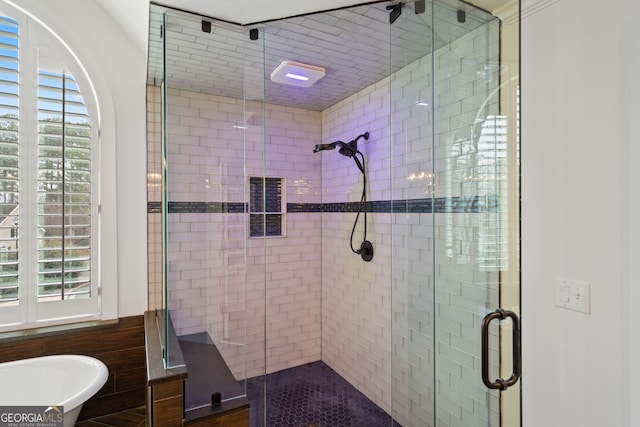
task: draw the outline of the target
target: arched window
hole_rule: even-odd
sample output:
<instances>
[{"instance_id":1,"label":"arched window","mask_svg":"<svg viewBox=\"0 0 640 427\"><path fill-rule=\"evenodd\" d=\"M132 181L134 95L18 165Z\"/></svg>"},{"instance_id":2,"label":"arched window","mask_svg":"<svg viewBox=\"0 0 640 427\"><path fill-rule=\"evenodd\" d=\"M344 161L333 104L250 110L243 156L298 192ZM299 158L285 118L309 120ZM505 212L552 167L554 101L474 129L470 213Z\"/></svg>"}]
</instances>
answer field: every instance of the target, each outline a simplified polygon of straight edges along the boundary
<instances>
[{"instance_id":1,"label":"arched window","mask_svg":"<svg viewBox=\"0 0 640 427\"><path fill-rule=\"evenodd\" d=\"M99 118L98 105L88 76L64 43L37 20L7 5L0 4L0 331L100 319L99 241L100 217L99 207L100 171Z\"/></svg>"}]
</instances>

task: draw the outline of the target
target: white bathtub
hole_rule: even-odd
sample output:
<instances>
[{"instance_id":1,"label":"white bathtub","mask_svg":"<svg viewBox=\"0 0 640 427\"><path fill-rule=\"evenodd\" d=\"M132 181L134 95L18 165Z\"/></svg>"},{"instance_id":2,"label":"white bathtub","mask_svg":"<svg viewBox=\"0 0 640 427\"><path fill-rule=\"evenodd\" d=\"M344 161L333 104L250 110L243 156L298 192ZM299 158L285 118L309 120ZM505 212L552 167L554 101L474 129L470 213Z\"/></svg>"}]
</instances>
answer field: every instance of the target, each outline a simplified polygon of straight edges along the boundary
<instances>
[{"instance_id":1,"label":"white bathtub","mask_svg":"<svg viewBox=\"0 0 640 427\"><path fill-rule=\"evenodd\" d=\"M0 363L0 405L29 406L33 405L50 406L64 406L64 427L73 427L84 402L101 389L108 377L108 368L99 360L91 357L78 355L60 355L34 358L9 362Z\"/></svg>"}]
</instances>

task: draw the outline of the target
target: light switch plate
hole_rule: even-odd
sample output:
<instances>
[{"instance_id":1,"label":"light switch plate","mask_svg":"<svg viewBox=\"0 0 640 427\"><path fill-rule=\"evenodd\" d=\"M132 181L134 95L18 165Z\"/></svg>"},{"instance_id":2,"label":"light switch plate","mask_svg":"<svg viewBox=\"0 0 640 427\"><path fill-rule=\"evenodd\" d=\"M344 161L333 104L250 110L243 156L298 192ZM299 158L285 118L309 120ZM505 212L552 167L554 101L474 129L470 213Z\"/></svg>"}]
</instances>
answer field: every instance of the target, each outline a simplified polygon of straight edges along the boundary
<instances>
[{"instance_id":1,"label":"light switch plate","mask_svg":"<svg viewBox=\"0 0 640 427\"><path fill-rule=\"evenodd\" d=\"M570 310L590 314L590 282L581 280L556 277L555 302L556 306Z\"/></svg>"}]
</instances>

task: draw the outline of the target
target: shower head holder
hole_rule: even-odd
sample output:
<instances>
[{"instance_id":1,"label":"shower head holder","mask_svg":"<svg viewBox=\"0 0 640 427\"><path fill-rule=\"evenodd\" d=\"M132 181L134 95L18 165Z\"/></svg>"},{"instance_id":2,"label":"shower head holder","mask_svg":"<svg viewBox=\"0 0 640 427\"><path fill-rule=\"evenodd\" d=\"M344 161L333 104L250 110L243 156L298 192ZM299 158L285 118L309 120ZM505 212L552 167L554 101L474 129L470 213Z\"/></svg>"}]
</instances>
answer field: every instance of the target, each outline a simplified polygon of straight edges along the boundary
<instances>
[{"instance_id":1,"label":"shower head holder","mask_svg":"<svg viewBox=\"0 0 640 427\"><path fill-rule=\"evenodd\" d=\"M355 140L348 143L338 142L337 141L337 145L340 147L339 152L342 155L348 157L353 157L356 152L358 152L357 143Z\"/></svg>"}]
</instances>

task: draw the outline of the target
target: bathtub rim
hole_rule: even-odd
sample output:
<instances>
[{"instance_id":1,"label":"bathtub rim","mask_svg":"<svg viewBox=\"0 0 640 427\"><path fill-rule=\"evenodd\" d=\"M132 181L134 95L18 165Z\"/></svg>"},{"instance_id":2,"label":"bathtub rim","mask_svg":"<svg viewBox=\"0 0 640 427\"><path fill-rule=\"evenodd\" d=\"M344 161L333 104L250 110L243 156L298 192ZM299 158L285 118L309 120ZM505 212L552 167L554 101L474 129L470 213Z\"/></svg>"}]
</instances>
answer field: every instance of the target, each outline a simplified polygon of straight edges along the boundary
<instances>
[{"instance_id":1,"label":"bathtub rim","mask_svg":"<svg viewBox=\"0 0 640 427\"><path fill-rule=\"evenodd\" d=\"M21 368L44 364L49 365L58 361L62 361L78 363L96 368L81 389L72 391L68 396L62 396L62 400L49 403L54 405L63 406L65 414L82 405L99 391L104 385L108 379L109 373L107 366L100 360L92 356L72 354L64 354L60 355L51 355L22 359L0 363L0 373L5 369L9 369L13 367Z\"/></svg>"}]
</instances>

